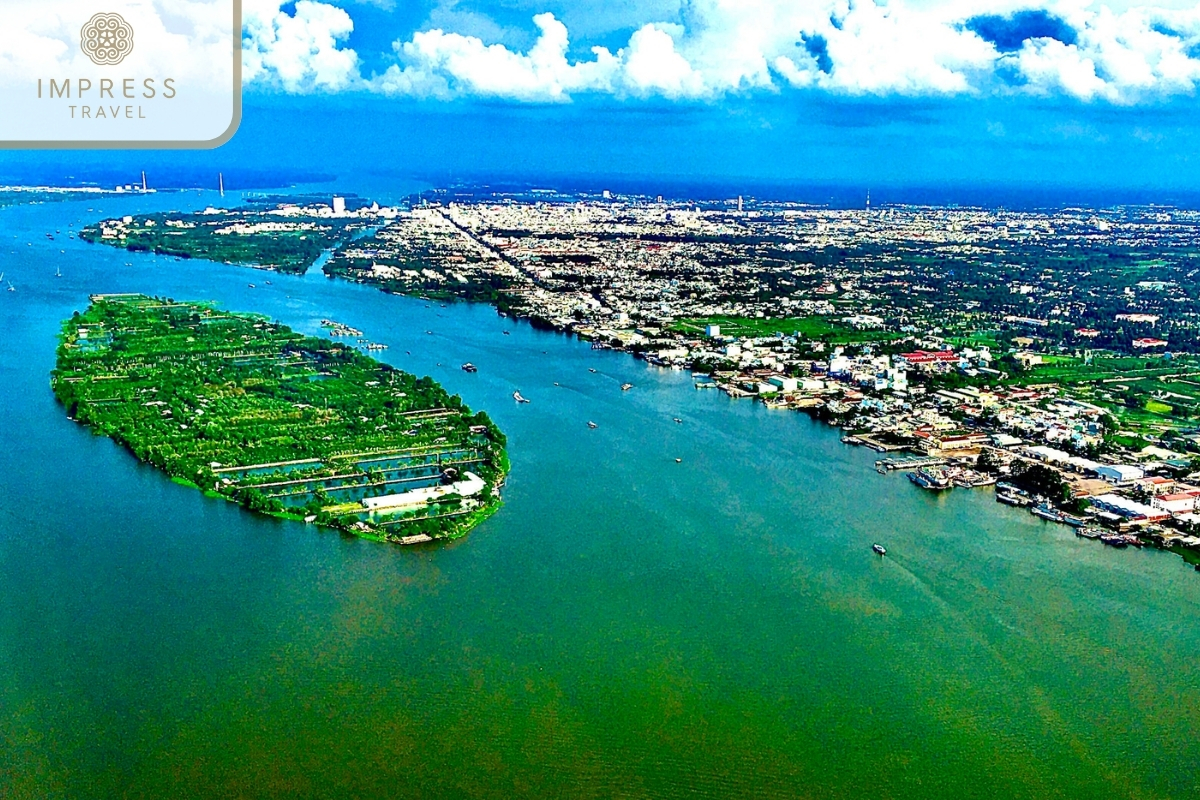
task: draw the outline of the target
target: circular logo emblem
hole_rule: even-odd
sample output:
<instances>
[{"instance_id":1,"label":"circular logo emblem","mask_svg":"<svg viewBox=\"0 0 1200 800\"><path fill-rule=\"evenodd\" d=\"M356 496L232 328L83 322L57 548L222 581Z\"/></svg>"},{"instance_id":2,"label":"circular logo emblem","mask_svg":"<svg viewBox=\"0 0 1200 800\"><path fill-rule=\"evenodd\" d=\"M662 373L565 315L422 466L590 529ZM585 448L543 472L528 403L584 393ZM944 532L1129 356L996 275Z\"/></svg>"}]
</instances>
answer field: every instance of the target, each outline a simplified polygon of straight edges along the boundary
<instances>
[{"instance_id":1,"label":"circular logo emblem","mask_svg":"<svg viewBox=\"0 0 1200 800\"><path fill-rule=\"evenodd\" d=\"M103 66L119 64L133 50L133 28L117 13L96 13L83 27L81 33L81 49L95 64Z\"/></svg>"}]
</instances>

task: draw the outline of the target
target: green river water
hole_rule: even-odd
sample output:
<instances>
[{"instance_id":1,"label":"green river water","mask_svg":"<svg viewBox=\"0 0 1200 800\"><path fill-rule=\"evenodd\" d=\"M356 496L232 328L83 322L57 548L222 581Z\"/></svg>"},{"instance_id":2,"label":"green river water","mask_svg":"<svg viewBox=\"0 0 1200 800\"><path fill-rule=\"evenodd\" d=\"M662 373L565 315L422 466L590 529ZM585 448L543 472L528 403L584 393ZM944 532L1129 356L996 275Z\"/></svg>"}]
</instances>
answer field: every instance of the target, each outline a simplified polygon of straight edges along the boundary
<instances>
[{"instance_id":1,"label":"green river water","mask_svg":"<svg viewBox=\"0 0 1200 800\"><path fill-rule=\"evenodd\" d=\"M353 797L1166 798L1200 797L1200 576L1175 555L1152 551L1115 551L995 502L987 489L934 496L871 469L875 454L843 446L836 432L798 415L692 388L691 378L500 317L487 306L427 303L323 278L273 276L228 266L136 255L68 240L68 227L109 215L214 202L194 194L0 209L0 269L17 289L0 297L0 797ZM105 290L222 301L231 310L262 311L309 334L330 316L392 346L381 358L437 380L492 416L508 435L513 466L503 509L461 543L412 549L383 546L306 526L260 518L170 482L114 445L67 420L47 384L60 321Z\"/></svg>"}]
</instances>

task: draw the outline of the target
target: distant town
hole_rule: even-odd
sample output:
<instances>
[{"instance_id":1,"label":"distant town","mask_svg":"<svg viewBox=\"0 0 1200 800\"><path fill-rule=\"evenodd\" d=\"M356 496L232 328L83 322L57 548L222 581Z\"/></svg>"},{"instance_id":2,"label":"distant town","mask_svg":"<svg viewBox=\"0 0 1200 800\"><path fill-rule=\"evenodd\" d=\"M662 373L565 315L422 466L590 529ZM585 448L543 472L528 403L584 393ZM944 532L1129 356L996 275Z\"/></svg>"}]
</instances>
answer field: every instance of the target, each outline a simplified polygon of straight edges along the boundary
<instances>
[{"instance_id":1,"label":"distant town","mask_svg":"<svg viewBox=\"0 0 1200 800\"><path fill-rule=\"evenodd\" d=\"M431 191L390 208L354 197L274 199L247 208L107 220L83 233L96 242L169 254L212 257L212 241L221 242L220 261L301 272L323 255L325 273L407 295L490 302L502 313L586 338L597 348L623 349L659 367L692 370L696 387L761 402L771 409L799 409L842 427L845 442L877 449L879 471L901 470L926 491L996 485L996 498L1116 547L1156 544L1197 559L1200 480L1200 212L1161 207L1031 210L894 206L841 209L743 198L688 202L602 193L590 195L464 189ZM286 259L270 251L291 240Z\"/></svg>"}]
</instances>

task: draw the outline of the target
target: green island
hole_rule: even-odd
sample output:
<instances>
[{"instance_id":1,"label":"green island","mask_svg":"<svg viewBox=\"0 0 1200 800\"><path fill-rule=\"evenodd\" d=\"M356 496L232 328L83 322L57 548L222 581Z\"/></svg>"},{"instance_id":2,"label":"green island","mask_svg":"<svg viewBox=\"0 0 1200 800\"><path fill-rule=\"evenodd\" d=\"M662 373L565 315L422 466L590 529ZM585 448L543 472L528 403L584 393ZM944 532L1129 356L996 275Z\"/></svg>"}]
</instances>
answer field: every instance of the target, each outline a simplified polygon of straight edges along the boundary
<instances>
[{"instance_id":1,"label":"green island","mask_svg":"<svg viewBox=\"0 0 1200 800\"><path fill-rule=\"evenodd\" d=\"M273 211L262 211L253 208L205 213L158 213L110 219L82 228L79 237L85 241L124 248L132 252L148 252L182 258L201 258L219 262L275 270L284 273L303 274L324 252L351 238L367 226L362 220L352 217L335 217L297 206L284 206Z\"/></svg>"},{"instance_id":2,"label":"green island","mask_svg":"<svg viewBox=\"0 0 1200 800\"><path fill-rule=\"evenodd\" d=\"M160 468L176 481L264 514L337 528L370 539L408 544L461 537L497 510L508 466L504 436L483 411L474 413L429 377L418 377L378 362L344 344L306 336L259 315L228 313L211 304L124 294L92 296L89 308L64 322L52 378L53 391L71 417L122 444L141 460Z\"/></svg>"}]
</instances>

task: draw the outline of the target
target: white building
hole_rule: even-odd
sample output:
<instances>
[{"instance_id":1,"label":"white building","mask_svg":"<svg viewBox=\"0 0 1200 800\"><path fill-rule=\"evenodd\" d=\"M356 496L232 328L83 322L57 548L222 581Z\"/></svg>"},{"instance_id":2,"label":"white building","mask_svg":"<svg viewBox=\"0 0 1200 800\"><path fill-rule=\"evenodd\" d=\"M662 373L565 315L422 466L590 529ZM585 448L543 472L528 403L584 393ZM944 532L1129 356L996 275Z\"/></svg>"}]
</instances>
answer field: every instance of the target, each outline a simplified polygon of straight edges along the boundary
<instances>
[{"instance_id":1,"label":"white building","mask_svg":"<svg viewBox=\"0 0 1200 800\"><path fill-rule=\"evenodd\" d=\"M721 336L721 329L719 324L708 324L705 328L705 335L711 338L715 338Z\"/></svg>"},{"instance_id":2,"label":"white building","mask_svg":"<svg viewBox=\"0 0 1200 800\"><path fill-rule=\"evenodd\" d=\"M797 391L799 384L798 379L794 377L778 376L772 376L768 382L778 388L778 390L785 392L793 392Z\"/></svg>"},{"instance_id":3,"label":"white building","mask_svg":"<svg viewBox=\"0 0 1200 800\"><path fill-rule=\"evenodd\" d=\"M1111 483L1117 484L1139 480L1144 477L1144 471L1139 467L1128 465L1102 465L1096 468L1097 475L1101 478Z\"/></svg>"},{"instance_id":4,"label":"white building","mask_svg":"<svg viewBox=\"0 0 1200 800\"><path fill-rule=\"evenodd\" d=\"M1153 498L1150 505L1173 514L1188 513L1195 512L1197 495L1191 492L1165 495Z\"/></svg>"},{"instance_id":5,"label":"white building","mask_svg":"<svg viewBox=\"0 0 1200 800\"><path fill-rule=\"evenodd\" d=\"M361 501L364 508L371 511L388 510L399 510L423 505L440 500L451 494L467 497L472 497L482 492L486 485L482 478L470 472L464 472L462 480L451 484L426 487L401 493L365 498Z\"/></svg>"},{"instance_id":6,"label":"white building","mask_svg":"<svg viewBox=\"0 0 1200 800\"><path fill-rule=\"evenodd\" d=\"M333 214L336 216L344 216L346 213L346 209L345 198L340 196L334 196L332 199L332 204Z\"/></svg>"}]
</instances>

